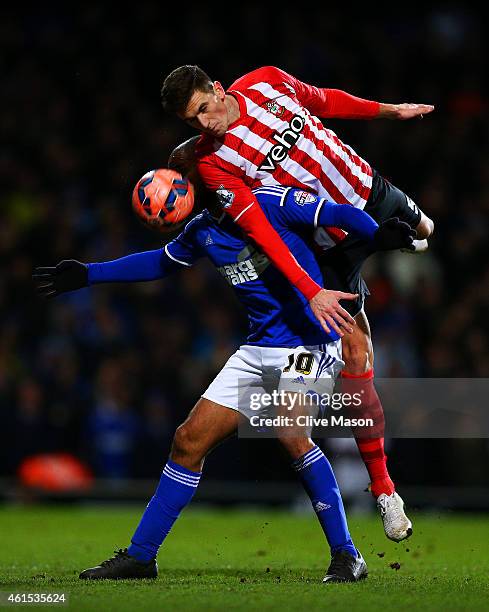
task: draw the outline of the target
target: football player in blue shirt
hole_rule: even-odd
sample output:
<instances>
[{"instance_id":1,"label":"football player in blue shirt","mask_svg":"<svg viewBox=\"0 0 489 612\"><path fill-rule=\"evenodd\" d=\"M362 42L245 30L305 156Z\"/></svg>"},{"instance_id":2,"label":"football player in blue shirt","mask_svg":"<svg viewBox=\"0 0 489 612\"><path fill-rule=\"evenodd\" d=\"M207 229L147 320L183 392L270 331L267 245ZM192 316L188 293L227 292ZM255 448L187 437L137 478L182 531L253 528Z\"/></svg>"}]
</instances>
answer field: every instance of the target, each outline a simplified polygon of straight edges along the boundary
<instances>
[{"instance_id":1,"label":"football player in blue shirt","mask_svg":"<svg viewBox=\"0 0 489 612\"><path fill-rule=\"evenodd\" d=\"M170 455L155 493L148 505L127 549L118 550L114 557L79 574L82 579L148 578L157 576L157 552L183 508L190 502L198 486L205 457L215 446L235 432L242 417L250 418L253 409L249 397L262 398L273 389L286 395L278 409L291 409L294 397L313 391L323 396L332 392L335 380L344 365L341 356L340 336L333 328L327 334L310 310L306 300L247 238L233 221L216 206L211 206L187 223L182 233L160 249L126 256L114 261L84 264L74 260L65 260L53 268L37 268L34 275L40 294L49 297L99 283L149 281L163 278L178 270L191 266L202 257L208 257L235 291L247 311L249 322L249 333L245 344L234 353L194 407L185 421L176 431ZM366 213L350 206L333 204L299 190L275 187L258 189L256 194L267 217L306 272L322 286L323 279L309 240L311 229L320 225L338 227L372 242L374 250L412 248L413 232L407 225L393 218L380 226ZM292 437L285 427L277 428L276 435L290 456L292 463L310 498L331 550L331 562L323 582L356 581L366 577L367 568L349 533L341 496L331 466L321 450L311 439L309 430L296 428ZM355 300L356 294L336 292L337 299Z\"/></svg>"}]
</instances>

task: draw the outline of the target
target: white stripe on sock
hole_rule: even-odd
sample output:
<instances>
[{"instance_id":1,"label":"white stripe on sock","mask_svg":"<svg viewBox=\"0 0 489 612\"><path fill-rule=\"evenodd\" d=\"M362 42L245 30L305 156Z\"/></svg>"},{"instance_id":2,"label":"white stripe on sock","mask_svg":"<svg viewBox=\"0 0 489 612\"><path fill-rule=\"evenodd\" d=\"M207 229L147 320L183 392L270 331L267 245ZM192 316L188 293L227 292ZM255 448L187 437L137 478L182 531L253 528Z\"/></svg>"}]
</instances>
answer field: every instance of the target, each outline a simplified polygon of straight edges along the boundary
<instances>
[{"instance_id":1,"label":"white stripe on sock","mask_svg":"<svg viewBox=\"0 0 489 612\"><path fill-rule=\"evenodd\" d=\"M193 482L186 480L183 478L179 476L173 474L165 469L164 468L163 473L163 474L169 478L193 488L197 488L199 482Z\"/></svg>"},{"instance_id":2,"label":"white stripe on sock","mask_svg":"<svg viewBox=\"0 0 489 612\"><path fill-rule=\"evenodd\" d=\"M163 475L173 480L191 488L197 488L198 484L192 484L182 479L172 475L164 471L163 470Z\"/></svg>"},{"instance_id":3,"label":"white stripe on sock","mask_svg":"<svg viewBox=\"0 0 489 612\"><path fill-rule=\"evenodd\" d=\"M314 448L309 451L302 457L293 464L293 466L296 471L300 471L305 467L310 464L312 459L316 460L317 459L324 455L319 447L315 446Z\"/></svg>"},{"instance_id":4,"label":"white stripe on sock","mask_svg":"<svg viewBox=\"0 0 489 612\"><path fill-rule=\"evenodd\" d=\"M319 460L324 456L322 452L321 454L310 460L304 463L297 471L300 471Z\"/></svg>"},{"instance_id":5,"label":"white stripe on sock","mask_svg":"<svg viewBox=\"0 0 489 612\"><path fill-rule=\"evenodd\" d=\"M200 479L200 474L198 475L193 475L182 472L171 467L171 466L167 464L166 463L165 468L174 474L193 481L197 481L197 483Z\"/></svg>"},{"instance_id":6,"label":"white stripe on sock","mask_svg":"<svg viewBox=\"0 0 489 612\"><path fill-rule=\"evenodd\" d=\"M182 478L187 478L194 481L198 482L200 479L200 474L196 475L192 474L187 474L186 472L182 472L173 468L167 463L164 467L172 473L172 474L176 474L178 476L182 476Z\"/></svg>"}]
</instances>

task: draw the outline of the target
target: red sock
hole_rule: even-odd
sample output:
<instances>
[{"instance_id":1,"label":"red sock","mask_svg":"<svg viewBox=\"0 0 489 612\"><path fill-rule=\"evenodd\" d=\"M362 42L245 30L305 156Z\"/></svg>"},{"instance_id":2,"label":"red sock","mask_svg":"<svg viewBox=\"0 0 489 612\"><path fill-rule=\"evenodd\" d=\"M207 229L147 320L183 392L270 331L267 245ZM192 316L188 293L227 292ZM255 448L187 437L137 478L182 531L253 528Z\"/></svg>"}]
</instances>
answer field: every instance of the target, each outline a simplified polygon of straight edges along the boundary
<instances>
[{"instance_id":1,"label":"red sock","mask_svg":"<svg viewBox=\"0 0 489 612\"><path fill-rule=\"evenodd\" d=\"M383 493L390 495L395 491L395 486L389 475L386 464L387 458L384 451L384 419L383 408L373 383L374 373L371 369L360 375L354 375L342 370L342 392L352 394L361 392L362 403L359 407L351 409L357 418L372 418L374 422L374 428L367 431L358 428L355 437L360 454L369 474L371 481L371 492L376 498Z\"/></svg>"}]
</instances>

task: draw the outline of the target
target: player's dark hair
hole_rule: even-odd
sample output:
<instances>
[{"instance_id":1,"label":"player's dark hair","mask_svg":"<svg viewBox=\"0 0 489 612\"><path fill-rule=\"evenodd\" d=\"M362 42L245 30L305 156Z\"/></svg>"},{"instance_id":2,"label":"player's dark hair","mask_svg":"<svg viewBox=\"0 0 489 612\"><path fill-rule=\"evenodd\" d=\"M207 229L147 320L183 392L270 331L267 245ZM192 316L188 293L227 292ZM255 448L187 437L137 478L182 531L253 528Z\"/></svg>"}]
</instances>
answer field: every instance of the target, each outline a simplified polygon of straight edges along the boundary
<instances>
[{"instance_id":1,"label":"player's dark hair","mask_svg":"<svg viewBox=\"0 0 489 612\"><path fill-rule=\"evenodd\" d=\"M161 90L161 101L164 109L168 112L177 113L185 110L192 96L195 91L209 92L213 90L213 84L209 76L197 65L185 65L177 68L170 73L164 80Z\"/></svg>"}]
</instances>

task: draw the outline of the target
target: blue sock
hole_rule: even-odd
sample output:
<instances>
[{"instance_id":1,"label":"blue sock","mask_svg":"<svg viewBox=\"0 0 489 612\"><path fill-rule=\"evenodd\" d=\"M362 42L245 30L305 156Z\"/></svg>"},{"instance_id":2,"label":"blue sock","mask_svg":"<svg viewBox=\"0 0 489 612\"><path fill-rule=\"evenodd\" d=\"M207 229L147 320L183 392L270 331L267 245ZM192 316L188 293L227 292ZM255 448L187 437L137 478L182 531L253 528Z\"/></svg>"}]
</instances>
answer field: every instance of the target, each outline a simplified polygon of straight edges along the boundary
<instances>
[{"instance_id":1,"label":"blue sock","mask_svg":"<svg viewBox=\"0 0 489 612\"><path fill-rule=\"evenodd\" d=\"M319 447L315 445L312 449L293 462L292 466L297 472L311 500L314 509L330 546L332 554L341 549L356 557L357 551L350 536L343 504L340 492L331 465Z\"/></svg>"},{"instance_id":2,"label":"blue sock","mask_svg":"<svg viewBox=\"0 0 489 612\"><path fill-rule=\"evenodd\" d=\"M128 553L139 561L146 562L156 557L158 550L184 507L190 502L198 486L201 474L200 472L193 472L169 460L163 470L160 482L154 495L150 501L132 538Z\"/></svg>"}]
</instances>

